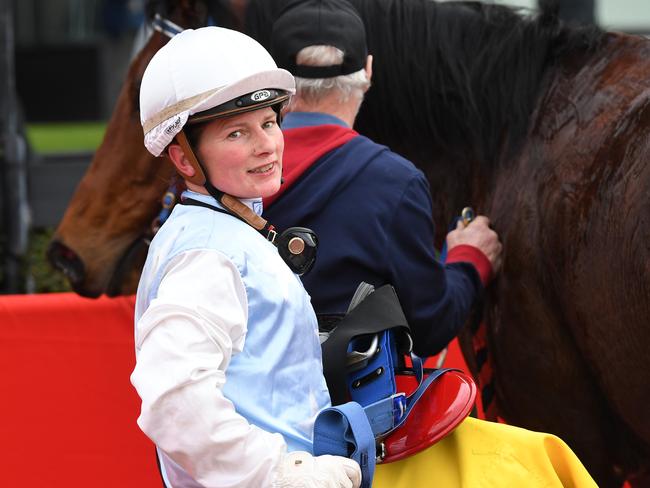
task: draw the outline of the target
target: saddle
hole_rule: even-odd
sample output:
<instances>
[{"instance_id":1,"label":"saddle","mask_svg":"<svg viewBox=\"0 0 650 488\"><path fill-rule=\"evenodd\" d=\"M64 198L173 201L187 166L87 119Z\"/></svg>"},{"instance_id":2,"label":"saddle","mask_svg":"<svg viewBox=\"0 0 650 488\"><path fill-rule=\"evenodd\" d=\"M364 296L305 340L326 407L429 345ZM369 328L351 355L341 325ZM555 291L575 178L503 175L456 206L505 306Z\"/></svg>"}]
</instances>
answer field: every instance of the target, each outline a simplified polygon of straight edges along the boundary
<instances>
[{"instance_id":1,"label":"saddle","mask_svg":"<svg viewBox=\"0 0 650 488\"><path fill-rule=\"evenodd\" d=\"M372 285L361 282L344 316L319 316L319 325L323 355L323 367L333 406L343 405L350 401L362 406L374 435L376 463L387 463L399 460L428 448L445 436L467 417L474 404L478 389L471 377L457 369L427 369L423 367L424 359L413 354L410 330L392 285L385 285L375 290Z\"/></svg>"}]
</instances>

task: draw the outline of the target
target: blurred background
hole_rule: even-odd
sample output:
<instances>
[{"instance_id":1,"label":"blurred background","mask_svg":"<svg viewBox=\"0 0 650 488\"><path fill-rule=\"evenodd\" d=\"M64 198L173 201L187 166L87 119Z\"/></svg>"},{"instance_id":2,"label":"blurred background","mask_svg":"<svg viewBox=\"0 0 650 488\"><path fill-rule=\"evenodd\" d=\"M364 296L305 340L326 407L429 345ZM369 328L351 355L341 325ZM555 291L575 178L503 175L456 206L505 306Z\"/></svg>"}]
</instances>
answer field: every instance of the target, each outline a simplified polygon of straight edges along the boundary
<instances>
[{"instance_id":1,"label":"blurred background","mask_svg":"<svg viewBox=\"0 0 650 488\"><path fill-rule=\"evenodd\" d=\"M102 139L106 123L111 113L136 45L140 45L143 29L145 0L0 0L0 132L0 293L37 293L68 290L63 277L51 271L44 258L44 251L50 236L59 221L76 186ZM561 0L561 14L567 21L593 23L607 29L645 35L650 34L650 2L646 0ZM494 2L535 10L538 0L511 0Z\"/></svg>"},{"instance_id":2,"label":"blurred background","mask_svg":"<svg viewBox=\"0 0 650 488\"><path fill-rule=\"evenodd\" d=\"M52 272L44 259L44 252L51 233L58 223L76 186L102 139L106 123L110 116L133 53L135 39L144 19L144 0L0 0L2 58L0 65L2 148L2 175L0 235L0 293L27 293L68 290L62 276Z\"/></svg>"}]
</instances>

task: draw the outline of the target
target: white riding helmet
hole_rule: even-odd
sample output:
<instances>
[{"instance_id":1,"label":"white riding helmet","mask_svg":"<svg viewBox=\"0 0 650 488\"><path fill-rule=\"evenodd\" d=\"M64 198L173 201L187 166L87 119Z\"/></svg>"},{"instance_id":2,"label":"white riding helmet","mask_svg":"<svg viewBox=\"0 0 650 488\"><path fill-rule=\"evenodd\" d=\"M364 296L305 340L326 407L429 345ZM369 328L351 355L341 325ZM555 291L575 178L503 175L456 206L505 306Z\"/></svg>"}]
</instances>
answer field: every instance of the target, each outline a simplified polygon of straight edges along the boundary
<instances>
[{"instance_id":1,"label":"white riding helmet","mask_svg":"<svg viewBox=\"0 0 650 488\"><path fill-rule=\"evenodd\" d=\"M277 104L296 92L294 78L288 71L279 68L265 48L253 39L239 32L219 27L205 27L194 30L185 30L175 36L153 56L143 75L140 91L140 115L144 133L144 145L155 156L159 156L194 114L203 113L193 118L203 120L226 116Z\"/></svg>"}]
</instances>

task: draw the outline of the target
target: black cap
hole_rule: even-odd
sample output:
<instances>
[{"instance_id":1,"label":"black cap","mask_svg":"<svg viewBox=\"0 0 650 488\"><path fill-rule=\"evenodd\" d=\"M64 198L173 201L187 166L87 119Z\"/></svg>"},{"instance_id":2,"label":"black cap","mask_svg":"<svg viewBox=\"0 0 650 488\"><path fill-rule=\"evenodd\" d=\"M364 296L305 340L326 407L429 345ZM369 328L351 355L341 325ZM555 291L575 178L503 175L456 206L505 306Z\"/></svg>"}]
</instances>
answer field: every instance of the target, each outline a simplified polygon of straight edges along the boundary
<instances>
[{"instance_id":1,"label":"black cap","mask_svg":"<svg viewBox=\"0 0 650 488\"><path fill-rule=\"evenodd\" d=\"M297 0L289 3L273 24L271 39L271 53L279 67L287 70L297 77L310 78L327 78L350 74L365 67L367 56L366 36L363 22L352 5L345 0ZM344 52L343 64L328 66L305 66L296 64L296 55L303 48L316 45L332 45Z\"/></svg>"}]
</instances>

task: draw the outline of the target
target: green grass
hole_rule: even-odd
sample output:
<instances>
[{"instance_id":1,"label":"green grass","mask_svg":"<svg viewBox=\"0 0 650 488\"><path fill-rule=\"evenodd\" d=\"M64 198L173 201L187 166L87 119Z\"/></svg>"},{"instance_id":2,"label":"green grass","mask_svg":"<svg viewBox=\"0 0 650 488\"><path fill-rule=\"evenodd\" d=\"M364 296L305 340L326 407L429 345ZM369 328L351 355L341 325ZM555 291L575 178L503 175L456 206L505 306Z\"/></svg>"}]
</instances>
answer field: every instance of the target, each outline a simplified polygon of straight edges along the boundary
<instances>
[{"instance_id":1,"label":"green grass","mask_svg":"<svg viewBox=\"0 0 650 488\"><path fill-rule=\"evenodd\" d=\"M33 292L40 293L60 292L71 291L71 287L67 280L62 273L54 270L51 265L47 262L46 253L47 248L52 238L54 229L48 228L41 229L32 229L30 233L28 254L26 258L26 272L31 278L33 285Z\"/></svg>"},{"instance_id":2,"label":"green grass","mask_svg":"<svg viewBox=\"0 0 650 488\"><path fill-rule=\"evenodd\" d=\"M30 231L29 240L29 247L27 253L24 257L22 269L22 277L20 278L23 282L24 288L16 293L39 293L62 292L71 291L71 287L62 273L55 271L47 261L46 256L46 250L51 240L54 230L51 228L43 228L37 229L35 228ZM3 282L5 270L3 266L5 261L5 256L0 252L0 294L3 293L5 283ZM7 251L6 250L6 237L4 233L0 232L0 251Z\"/></svg>"},{"instance_id":3,"label":"green grass","mask_svg":"<svg viewBox=\"0 0 650 488\"><path fill-rule=\"evenodd\" d=\"M27 137L30 144L37 153L47 154L69 152L94 151L102 141L106 126L106 122L84 122L80 123L55 123L27 124Z\"/></svg>"}]
</instances>

